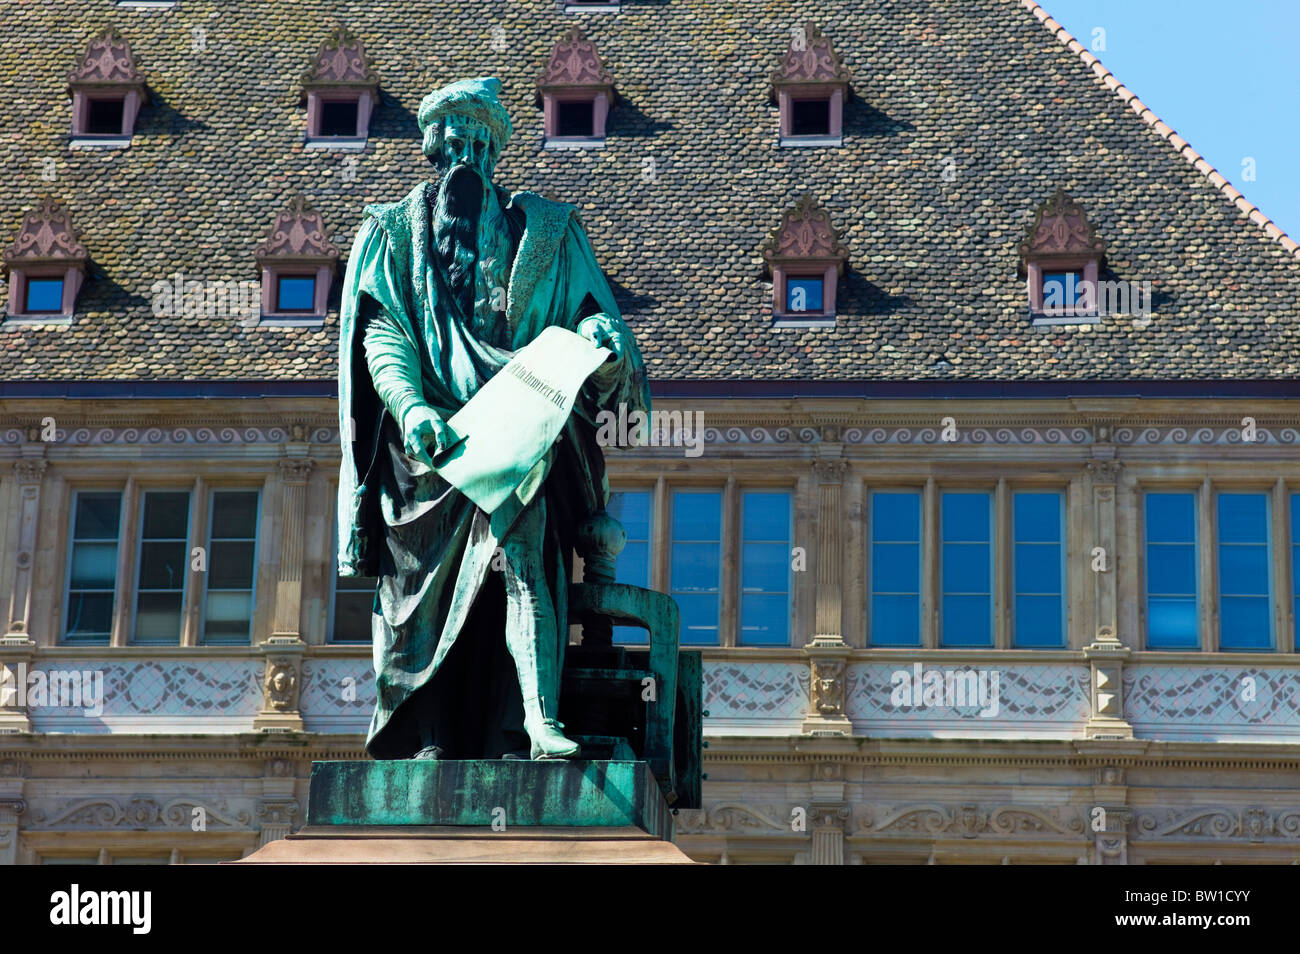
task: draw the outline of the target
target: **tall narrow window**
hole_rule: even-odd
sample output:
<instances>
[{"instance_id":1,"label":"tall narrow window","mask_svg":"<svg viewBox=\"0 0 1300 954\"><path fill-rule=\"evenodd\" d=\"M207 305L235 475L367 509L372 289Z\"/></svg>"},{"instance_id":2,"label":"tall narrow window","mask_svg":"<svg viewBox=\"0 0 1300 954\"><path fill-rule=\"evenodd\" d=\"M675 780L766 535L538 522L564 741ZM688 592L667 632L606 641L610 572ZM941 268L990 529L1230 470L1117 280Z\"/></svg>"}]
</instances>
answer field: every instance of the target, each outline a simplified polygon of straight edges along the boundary
<instances>
[{"instance_id":1,"label":"tall narrow window","mask_svg":"<svg viewBox=\"0 0 1300 954\"><path fill-rule=\"evenodd\" d=\"M1065 645L1063 517L1063 495L1059 492L1021 492L1013 494L1014 584L1013 625L1016 647L1061 647Z\"/></svg>"},{"instance_id":2,"label":"tall narrow window","mask_svg":"<svg viewBox=\"0 0 1300 954\"><path fill-rule=\"evenodd\" d=\"M941 645L946 647L963 646L992 646L992 585L991 494L984 492L946 492L941 495L941 513L940 528L942 543L941 574Z\"/></svg>"},{"instance_id":3,"label":"tall narrow window","mask_svg":"<svg viewBox=\"0 0 1300 954\"><path fill-rule=\"evenodd\" d=\"M1225 650L1271 649L1273 645L1271 598L1271 567L1269 539L1269 499L1267 493L1218 493L1217 500L1219 611L1221 627L1219 648Z\"/></svg>"},{"instance_id":4,"label":"tall narrow window","mask_svg":"<svg viewBox=\"0 0 1300 954\"><path fill-rule=\"evenodd\" d=\"M672 528L672 546L670 562L670 593L676 601L681 615L680 642L685 645L716 645L719 640L721 557L721 493L717 491L675 491L673 495Z\"/></svg>"},{"instance_id":5,"label":"tall narrow window","mask_svg":"<svg viewBox=\"0 0 1300 954\"><path fill-rule=\"evenodd\" d=\"M67 642L107 642L111 634L113 617L122 495L116 491L80 491L75 494L73 505L73 526L70 547L64 634Z\"/></svg>"},{"instance_id":6,"label":"tall narrow window","mask_svg":"<svg viewBox=\"0 0 1300 954\"><path fill-rule=\"evenodd\" d=\"M738 642L745 645L788 645L790 637L790 562L791 502L789 492L748 491L742 494L741 509L740 623Z\"/></svg>"},{"instance_id":7,"label":"tall narrow window","mask_svg":"<svg viewBox=\"0 0 1300 954\"><path fill-rule=\"evenodd\" d=\"M180 644L183 602L189 565L188 541L190 494L184 491L147 491L143 495L132 642L138 643Z\"/></svg>"},{"instance_id":8,"label":"tall narrow window","mask_svg":"<svg viewBox=\"0 0 1300 954\"><path fill-rule=\"evenodd\" d=\"M1290 499L1290 525L1292 589L1293 609L1293 624L1297 630L1294 639L1293 647L1296 652L1300 652L1300 494L1291 494Z\"/></svg>"},{"instance_id":9,"label":"tall narrow window","mask_svg":"<svg viewBox=\"0 0 1300 954\"><path fill-rule=\"evenodd\" d=\"M870 515L870 643L874 646L919 646L921 641L921 495L918 491L872 492Z\"/></svg>"},{"instance_id":10,"label":"tall narrow window","mask_svg":"<svg viewBox=\"0 0 1300 954\"><path fill-rule=\"evenodd\" d=\"M650 544L652 521L652 500L650 491L622 491L611 494L606 511L623 526L627 539L626 545L617 558L614 581L649 588L651 581ZM614 626L613 636L614 642L628 644L646 644L649 635L643 628L631 626Z\"/></svg>"},{"instance_id":11,"label":"tall narrow window","mask_svg":"<svg viewBox=\"0 0 1300 954\"><path fill-rule=\"evenodd\" d=\"M1153 649L1194 649L1199 647L1198 618L1196 495L1190 492L1176 493L1159 492L1145 494L1147 646Z\"/></svg>"},{"instance_id":12,"label":"tall narrow window","mask_svg":"<svg viewBox=\"0 0 1300 954\"><path fill-rule=\"evenodd\" d=\"M343 643L370 642L372 638L372 613L378 581L376 577L340 577L334 570L334 593L330 623L330 641ZM338 551L336 522L334 542L330 560L335 564Z\"/></svg>"},{"instance_id":13,"label":"tall narrow window","mask_svg":"<svg viewBox=\"0 0 1300 954\"><path fill-rule=\"evenodd\" d=\"M256 544L259 496L258 491L214 491L212 495L203 641L209 644L246 644L250 641L256 564Z\"/></svg>"}]
</instances>

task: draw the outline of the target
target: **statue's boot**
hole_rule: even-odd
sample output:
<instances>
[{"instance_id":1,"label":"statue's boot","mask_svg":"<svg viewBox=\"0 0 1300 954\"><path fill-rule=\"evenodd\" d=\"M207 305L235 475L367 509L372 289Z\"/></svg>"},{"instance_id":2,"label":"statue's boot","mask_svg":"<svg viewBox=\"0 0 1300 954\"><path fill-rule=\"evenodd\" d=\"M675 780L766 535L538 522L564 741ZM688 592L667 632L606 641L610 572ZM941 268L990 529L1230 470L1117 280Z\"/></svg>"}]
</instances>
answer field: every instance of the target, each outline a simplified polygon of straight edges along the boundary
<instances>
[{"instance_id":1,"label":"statue's boot","mask_svg":"<svg viewBox=\"0 0 1300 954\"><path fill-rule=\"evenodd\" d=\"M503 547L506 553L505 582L508 600L506 628L506 642L517 668L524 710L524 728L531 741L530 755L533 760L574 758L578 755L580 746L562 734L563 725L557 720L559 685L559 648L554 611L542 568L539 540L530 548L527 544L526 528L517 525L516 529L525 531ZM533 510L529 524L536 522L540 531L541 513Z\"/></svg>"}]
</instances>

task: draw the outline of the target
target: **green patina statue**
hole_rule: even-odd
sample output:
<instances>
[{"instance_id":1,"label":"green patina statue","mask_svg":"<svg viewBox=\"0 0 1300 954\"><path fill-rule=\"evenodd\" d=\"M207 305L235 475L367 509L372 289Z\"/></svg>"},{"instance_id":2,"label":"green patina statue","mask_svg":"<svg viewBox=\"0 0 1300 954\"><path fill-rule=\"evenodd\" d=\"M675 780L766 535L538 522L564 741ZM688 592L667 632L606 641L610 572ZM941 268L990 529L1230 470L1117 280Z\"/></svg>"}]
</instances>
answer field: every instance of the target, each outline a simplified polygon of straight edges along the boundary
<instances>
[{"instance_id":1,"label":"green patina statue","mask_svg":"<svg viewBox=\"0 0 1300 954\"><path fill-rule=\"evenodd\" d=\"M455 82L428 95L418 113L424 152L436 171L436 182L422 182L399 203L369 206L350 253L342 301L339 394L343 455L339 488L339 574L378 577L372 623L378 698L366 748L379 759L573 758L579 749L557 720L560 677L568 631L568 575L576 527L606 505L609 492L596 424L600 411L649 411L649 389L641 356L595 259L576 208L529 192L510 194L492 184L494 165L513 133L496 78ZM435 466L456 439L447 422L519 351L552 326L574 332L613 355L586 379L558 438L505 505L487 513L441 476Z\"/></svg>"}]
</instances>

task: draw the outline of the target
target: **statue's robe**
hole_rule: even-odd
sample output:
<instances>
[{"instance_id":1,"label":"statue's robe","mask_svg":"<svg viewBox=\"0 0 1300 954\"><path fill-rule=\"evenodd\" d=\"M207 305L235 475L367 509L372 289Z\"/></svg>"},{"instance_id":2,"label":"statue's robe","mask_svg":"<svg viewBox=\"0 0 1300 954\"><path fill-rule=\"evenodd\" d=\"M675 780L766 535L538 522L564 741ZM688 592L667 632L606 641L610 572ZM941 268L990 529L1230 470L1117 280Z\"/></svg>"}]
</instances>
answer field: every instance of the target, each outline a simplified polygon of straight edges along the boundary
<instances>
[{"instance_id":1,"label":"statue's robe","mask_svg":"<svg viewBox=\"0 0 1300 954\"><path fill-rule=\"evenodd\" d=\"M341 576L378 576L372 623L377 699L366 748L377 758L406 757L418 748L413 711L432 701L465 717L452 747L458 757L498 757L502 743L489 737L504 721L517 728L521 721L518 681L504 646L504 590L492 559L523 507L545 501L547 582L555 609L559 659L568 636L567 590L573 531L586 515L605 506L609 494L602 452L596 441L596 415L601 409L650 412L650 399L644 365L595 258L575 207L525 192L514 194L505 208L517 238L506 294L508 350L480 340L448 289L436 260L429 213L437 185L423 182L400 203L368 206L350 255L341 306L339 401L343 453L338 491L338 571ZM380 308L405 331L419 358L424 399L447 420L522 347L552 324L572 331L591 315L622 335L625 352L614 373L589 377L560 438L524 487L490 518L469 499L404 453L401 430L376 393L362 343L366 320Z\"/></svg>"}]
</instances>

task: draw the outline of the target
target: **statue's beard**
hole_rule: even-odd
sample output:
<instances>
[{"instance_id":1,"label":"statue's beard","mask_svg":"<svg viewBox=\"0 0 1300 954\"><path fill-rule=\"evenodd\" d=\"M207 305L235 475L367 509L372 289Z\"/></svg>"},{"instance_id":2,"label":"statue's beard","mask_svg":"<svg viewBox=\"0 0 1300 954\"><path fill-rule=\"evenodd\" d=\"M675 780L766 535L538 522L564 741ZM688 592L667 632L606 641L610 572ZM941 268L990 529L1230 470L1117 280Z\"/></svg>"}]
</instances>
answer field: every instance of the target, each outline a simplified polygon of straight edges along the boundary
<instances>
[{"instance_id":1,"label":"statue's beard","mask_svg":"<svg viewBox=\"0 0 1300 954\"><path fill-rule=\"evenodd\" d=\"M504 273L510 249L510 239L504 213L494 190L477 169L466 165L455 165L445 173L439 185L432 223L435 247L450 289L465 315L475 317L477 325L486 321L500 306L492 290L503 287L506 280Z\"/></svg>"}]
</instances>

